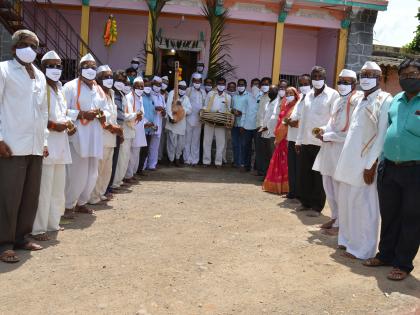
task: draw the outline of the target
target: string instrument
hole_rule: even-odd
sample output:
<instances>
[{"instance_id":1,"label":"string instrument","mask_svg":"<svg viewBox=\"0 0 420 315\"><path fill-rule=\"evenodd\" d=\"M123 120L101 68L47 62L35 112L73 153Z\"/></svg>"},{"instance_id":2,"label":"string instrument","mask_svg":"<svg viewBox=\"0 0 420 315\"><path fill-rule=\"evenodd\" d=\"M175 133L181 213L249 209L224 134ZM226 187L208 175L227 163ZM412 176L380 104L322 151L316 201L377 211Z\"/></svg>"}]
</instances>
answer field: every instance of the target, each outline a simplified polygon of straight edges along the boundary
<instances>
[{"instance_id":1,"label":"string instrument","mask_svg":"<svg viewBox=\"0 0 420 315\"><path fill-rule=\"evenodd\" d=\"M179 79L179 61L175 61L175 67L174 76L175 74L174 81L174 91L173 100L171 105L172 119L173 123L176 123L182 120L185 116L185 111L179 99L178 85Z\"/></svg>"}]
</instances>

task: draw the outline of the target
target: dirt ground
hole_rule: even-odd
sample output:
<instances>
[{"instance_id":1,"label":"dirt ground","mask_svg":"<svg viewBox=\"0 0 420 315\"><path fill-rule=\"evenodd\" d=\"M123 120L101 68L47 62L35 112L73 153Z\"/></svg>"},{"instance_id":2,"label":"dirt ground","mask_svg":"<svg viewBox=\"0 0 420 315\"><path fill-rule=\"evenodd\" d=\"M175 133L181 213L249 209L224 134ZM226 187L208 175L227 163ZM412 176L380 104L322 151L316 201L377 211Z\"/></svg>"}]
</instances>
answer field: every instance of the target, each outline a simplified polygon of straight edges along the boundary
<instances>
[{"instance_id":1,"label":"dirt ground","mask_svg":"<svg viewBox=\"0 0 420 315\"><path fill-rule=\"evenodd\" d=\"M22 260L18 265L0 264L0 314L221 314L394 314L399 315L420 314L420 256L414 261L417 268L405 282L397 283L386 280L387 268L369 269L361 265L360 261L350 260L341 256L341 251L336 250L336 239L321 234L317 225L326 221L328 217L310 218L293 210L295 206L278 196L262 192L261 183L254 176L231 169L165 168L151 174L138 185L131 187L132 193L121 194L107 206L97 207L97 217L81 215L52 241L48 242L45 250L32 253L20 252Z\"/></svg>"}]
</instances>

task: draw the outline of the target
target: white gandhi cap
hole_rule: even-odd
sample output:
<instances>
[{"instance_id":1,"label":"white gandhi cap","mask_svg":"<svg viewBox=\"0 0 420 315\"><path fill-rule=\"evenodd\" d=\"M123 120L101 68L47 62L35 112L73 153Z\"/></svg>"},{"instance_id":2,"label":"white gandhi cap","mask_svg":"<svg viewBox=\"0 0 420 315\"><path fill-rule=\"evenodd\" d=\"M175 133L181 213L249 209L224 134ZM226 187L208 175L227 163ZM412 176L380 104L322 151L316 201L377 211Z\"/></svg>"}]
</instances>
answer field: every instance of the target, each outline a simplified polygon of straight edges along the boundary
<instances>
[{"instance_id":1,"label":"white gandhi cap","mask_svg":"<svg viewBox=\"0 0 420 315\"><path fill-rule=\"evenodd\" d=\"M103 65L97 68L97 74L101 73L102 72L108 71L112 71L110 67L107 65Z\"/></svg>"},{"instance_id":2,"label":"white gandhi cap","mask_svg":"<svg viewBox=\"0 0 420 315\"><path fill-rule=\"evenodd\" d=\"M47 51L49 52L45 53L41 60L41 62L47 60L61 60L61 59L58 54L54 51Z\"/></svg>"},{"instance_id":3,"label":"white gandhi cap","mask_svg":"<svg viewBox=\"0 0 420 315\"><path fill-rule=\"evenodd\" d=\"M195 72L194 74L193 72L192 78L195 79L202 79L202 75L199 73Z\"/></svg>"},{"instance_id":4,"label":"white gandhi cap","mask_svg":"<svg viewBox=\"0 0 420 315\"><path fill-rule=\"evenodd\" d=\"M360 69L363 70L374 70L382 72L381 68L380 67L376 62L370 61L366 61L362 68Z\"/></svg>"},{"instance_id":5,"label":"white gandhi cap","mask_svg":"<svg viewBox=\"0 0 420 315\"><path fill-rule=\"evenodd\" d=\"M353 71L348 69L344 69L340 72L339 77L347 77L354 78L356 81L357 77L356 72Z\"/></svg>"},{"instance_id":6,"label":"white gandhi cap","mask_svg":"<svg viewBox=\"0 0 420 315\"><path fill-rule=\"evenodd\" d=\"M143 82L143 78L140 76L139 76L135 78L133 82L133 84L137 82Z\"/></svg>"},{"instance_id":7,"label":"white gandhi cap","mask_svg":"<svg viewBox=\"0 0 420 315\"><path fill-rule=\"evenodd\" d=\"M80 59L80 64L84 62L91 61L96 62L93 56L89 53L85 55Z\"/></svg>"},{"instance_id":8,"label":"white gandhi cap","mask_svg":"<svg viewBox=\"0 0 420 315\"><path fill-rule=\"evenodd\" d=\"M155 81L159 83L163 82L162 81L162 79L158 76L154 76L153 79L153 81Z\"/></svg>"},{"instance_id":9,"label":"white gandhi cap","mask_svg":"<svg viewBox=\"0 0 420 315\"><path fill-rule=\"evenodd\" d=\"M185 81L181 81L177 84L180 86L187 86L186 82Z\"/></svg>"}]
</instances>

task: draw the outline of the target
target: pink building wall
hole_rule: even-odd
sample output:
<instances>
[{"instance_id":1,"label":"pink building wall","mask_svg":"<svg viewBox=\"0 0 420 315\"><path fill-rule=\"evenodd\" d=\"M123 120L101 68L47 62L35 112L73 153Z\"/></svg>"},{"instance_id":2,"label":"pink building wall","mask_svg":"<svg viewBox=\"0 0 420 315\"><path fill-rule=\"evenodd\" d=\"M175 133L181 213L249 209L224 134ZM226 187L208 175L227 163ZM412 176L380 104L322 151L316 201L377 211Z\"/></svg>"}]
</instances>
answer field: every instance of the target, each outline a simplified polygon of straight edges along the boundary
<instances>
[{"instance_id":1,"label":"pink building wall","mask_svg":"<svg viewBox=\"0 0 420 315\"><path fill-rule=\"evenodd\" d=\"M318 41L316 59L316 64L324 67L327 71L327 84L334 87L335 73L336 62L337 46L337 38L338 34L337 30L333 29L320 29L318 32Z\"/></svg>"}]
</instances>

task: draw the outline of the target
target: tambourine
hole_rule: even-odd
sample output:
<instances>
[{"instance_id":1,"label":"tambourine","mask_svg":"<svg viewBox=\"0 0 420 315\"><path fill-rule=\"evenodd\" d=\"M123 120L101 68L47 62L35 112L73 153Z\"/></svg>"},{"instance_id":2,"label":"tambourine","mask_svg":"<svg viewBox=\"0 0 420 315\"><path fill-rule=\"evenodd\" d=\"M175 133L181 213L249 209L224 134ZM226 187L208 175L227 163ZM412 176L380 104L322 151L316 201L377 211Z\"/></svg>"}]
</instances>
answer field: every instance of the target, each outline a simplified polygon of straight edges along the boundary
<instances>
[{"instance_id":1,"label":"tambourine","mask_svg":"<svg viewBox=\"0 0 420 315\"><path fill-rule=\"evenodd\" d=\"M322 129L318 127L316 127L312 129L312 135L315 136L319 135L322 131Z\"/></svg>"}]
</instances>

